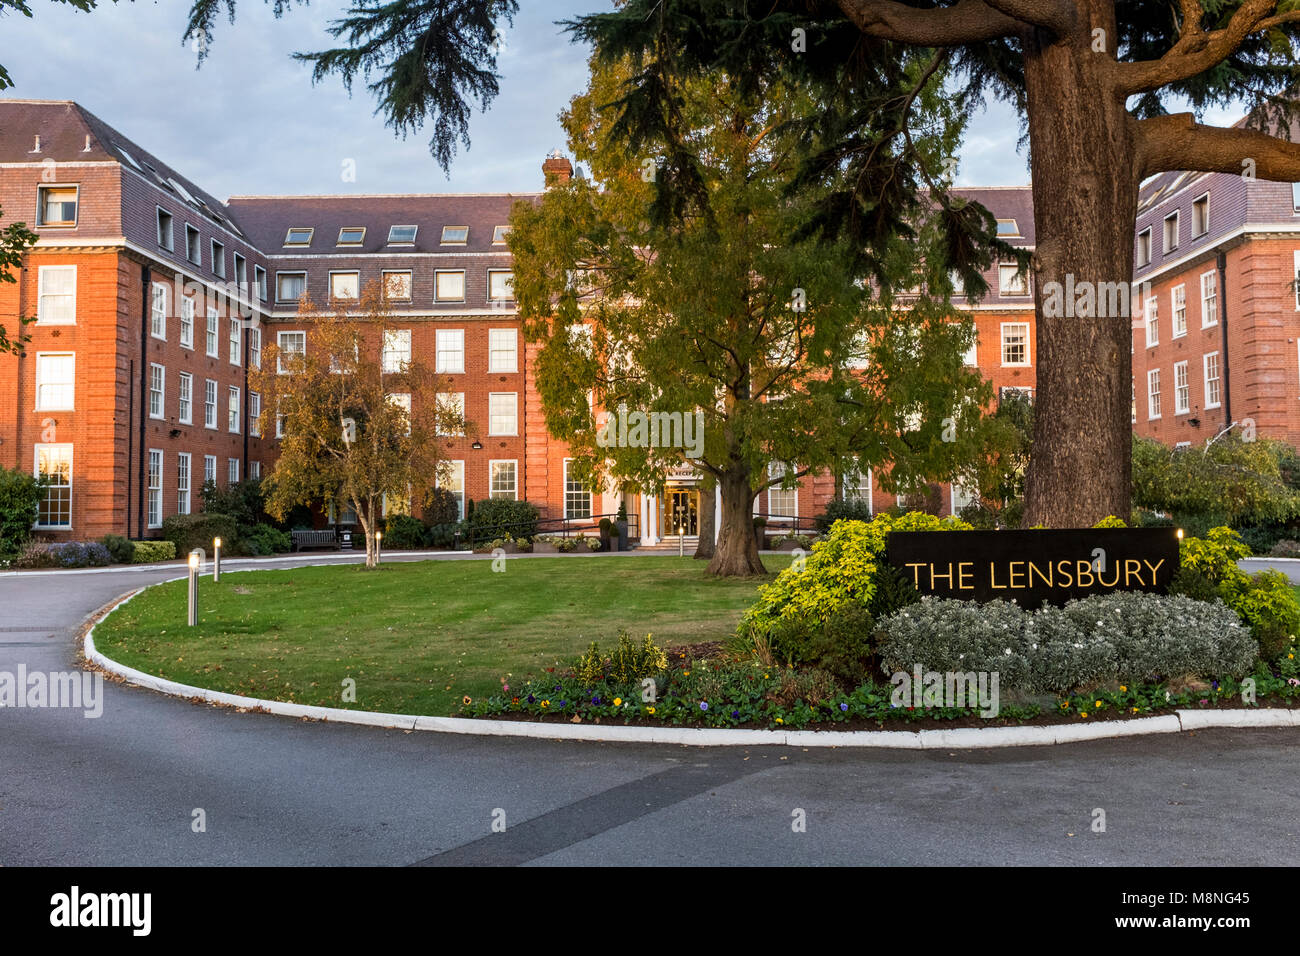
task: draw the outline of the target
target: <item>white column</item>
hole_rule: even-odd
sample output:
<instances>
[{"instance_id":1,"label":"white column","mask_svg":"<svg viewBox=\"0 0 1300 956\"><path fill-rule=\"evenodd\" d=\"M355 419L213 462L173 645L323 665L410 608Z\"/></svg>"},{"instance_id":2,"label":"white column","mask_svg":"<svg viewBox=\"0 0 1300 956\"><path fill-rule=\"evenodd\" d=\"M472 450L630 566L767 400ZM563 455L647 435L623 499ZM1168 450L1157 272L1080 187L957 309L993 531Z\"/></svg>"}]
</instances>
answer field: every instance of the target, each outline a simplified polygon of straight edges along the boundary
<instances>
[{"instance_id":1,"label":"white column","mask_svg":"<svg viewBox=\"0 0 1300 956\"><path fill-rule=\"evenodd\" d=\"M641 544L648 546L654 543L649 524L649 496L643 491L640 496L639 523L640 521Z\"/></svg>"},{"instance_id":2,"label":"white column","mask_svg":"<svg viewBox=\"0 0 1300 956\"><path fill-rule=\"evenodd\" d=\"M721 495L720 484L715 486L714 528L715 546L717 542L720 526L721 504Z\"/></svg>"}]
</instances>

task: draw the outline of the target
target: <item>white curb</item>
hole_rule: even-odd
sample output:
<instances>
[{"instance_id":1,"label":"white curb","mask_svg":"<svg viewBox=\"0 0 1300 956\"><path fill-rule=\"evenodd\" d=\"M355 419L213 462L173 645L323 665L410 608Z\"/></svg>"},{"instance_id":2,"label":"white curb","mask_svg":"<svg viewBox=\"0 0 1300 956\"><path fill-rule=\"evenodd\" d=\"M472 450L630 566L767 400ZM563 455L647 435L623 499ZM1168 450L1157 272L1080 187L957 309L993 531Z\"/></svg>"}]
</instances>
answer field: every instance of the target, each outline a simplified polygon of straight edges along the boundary
<instances>
[{"instance_id":1,"label":"white curb","mask_svg":"<svg viewBox=\"0 0 1300 956\"><path fill-rule=\"evenodd\" d=\"M1268 708L1253 710L1178 710L1175 714L1083 724L906 731L817 731L623 726L388 714L264 700L181 684L120 664L97 651L91 625L84 638L85 659L131 683L163 694L288 717L393 729L486 736L558 739L594 742L655 743L705 747L720 746L775 746L958 750L1052 745L1119 737L1217 728L1300 727L1300 709ZM148 588L139 588L113 606L105 618Z\"/></svg>"}]
</instances>

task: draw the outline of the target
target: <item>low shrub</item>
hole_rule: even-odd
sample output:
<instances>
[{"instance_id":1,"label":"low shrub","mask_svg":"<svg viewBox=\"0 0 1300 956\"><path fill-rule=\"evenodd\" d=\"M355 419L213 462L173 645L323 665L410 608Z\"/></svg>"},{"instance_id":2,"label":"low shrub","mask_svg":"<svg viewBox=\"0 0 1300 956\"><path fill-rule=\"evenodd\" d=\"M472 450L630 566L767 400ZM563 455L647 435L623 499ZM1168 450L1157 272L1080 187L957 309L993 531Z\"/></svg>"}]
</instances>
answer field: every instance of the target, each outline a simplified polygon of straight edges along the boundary
<instances>
[{"instance_id":1,"label":"low shrub","mask_svg":"<svg viewBox=\"0 0 1300 956\"><path fill-rule=\"evenodd\" d=\"M214 539L219 538L223 541L223 551L228 555L238 552L239 527L234 517L214 512L202 512L197 514L177 514L165 518L162 525L162 537L173 544L176 554L187 555L190 551L198 549L209 555L213 552Z\"/></svg>"},{"instance_id":2,"label":"low shrub","mask_svg":"<svg viewBox=\"0 0 1300 956\"><path fill-rule=\"evenodd\" d=\"M501 498L483 500L476 504L469 520L470 530L476 542L504 537L507 533L515 537L533 537L536 533L539 510L532 502Z\"/></svg>"},{"instance_id":3,"label":"low shrub","mask_svg":"<svg viewBox=\"0 0 1300 956\"><path fill-rule=\"evenodd\" d=\"M846 686L855 686L869 676L874 655L873 620L871 613L861 605L849 605L830 614L823 620L804 618L779 619L766 633L766 662L789 665L808 665L827 672Z\"/></svg>"},{"instance_id":4,"label":"low shrub","mask_svg":"<svg viewBox=\"0 0 1300 956\"><path fill-rule=\"evenodd\" d=\"M385 549L413 550L422 548L425 544L427 533L424 523L409 515L395 514L386 519L383 534L383 545Z\"/></svg>"},{"instance_id":5,"label":"low shrub","mask_svg":"<svg viewBox=\"0 0 1300 956\"><path fill-rule=\"evenodd\" d=\"M112 557L108 549L100 542L64 542L46 545L38 542L30 542L12 563L17 568L78 568L107 566L112 563Z\"/></svg>"},{"instance_id":6,"label":"low shrub","mask_svg":"<svg viewBox=\"0 0 1300 956\"><path fill-rule=\"evenodd\" d=\"M1283 524L1269 524L1240 527L1236 530L1243 541L1255 555L1269 555L1277 544L1293 532Z\"/></svg>"},{"instance_id":7,"label":"low shrub","mask_svg":"<svg viewBox=\"0 0 1300 956\"><path fill-rule=\"evenodd\" d=\"M36 521L38 503L41 493L41 485L38 479L19 470L0 467L0 554L18 554L31 538L33 525Z\"/></svg>"},{"instance_id":8,"label":"low shrub","mask_svg":"<svg viewBox=\"0 0 1300 956\"><path fill-rule=\"evenodd\" d=\"M100 543L107 549L114 563L128 564L132 562L134 553L134 546L130 540L124 536L113 534L107 534L102 538Z\"/></svg>"},{"instance_id":9,"label":"low shrub","mask_svg":"<svg viewBox=\"0 0 1300 956\"><path fill-rule=\"evenodd\" d=\"M177 549L174 542L165 540L134 541L133 563L144 564L174 560L177 556Z\"/></svg>"},{"instance_id":10,"label":"low shrub","mask_svg":"<svg viewBox=\"0 0 1300 956\"><path fill-rule=\"evenodd\" d=\"M585 683L594 684L607 681L618 685L633 684L661 674L668 669L667 654L654 642L651 634L647 634L638 646L625 629L619 631L618 646L608 658L603 655L597 642L593 641L586 652L573 663L574 676Z\"/></svg>"},{"instance_id":11,"label":"low shrub","mask_svg":"<svg viewBox=\"0 0 1300 956\"><path fill-rule=\"evenodd\" d=\"M1300 541L1285 538L1276 542L1270 550L1269 555L1273 557L1290 558L1300 558Z\"/></svg>"},{"instance_id":12,"label":"low shrub","mask_svg":"<svg viewBox=\"0 0 1300 956\"><path fill-rule=\"evenodd\" d=\"M1251 629L1259 644L1260 657L1268 661L1274 660L1300 631L1300 608L1289 580L1281 571L1265 570L1255 574L1228 596L1229 605Z\"/></svg>"},{"instance_id":13,"label":"low shrub","mask_svg":"<svg viewBox=\"0 0 1300 956\"><path fill-rule=\"evenodd\" d=\"M1205 602L1187 597L1130 592L1112 592L1028 612L1009 602L995 601L985 604L928 597L878 623L879 655L884 672L910 671L917 665L940 672L996 671L1003 690L1062 694L1107 683L1131 683L1188 676L1238 677L1248 672L1257 660L1257 644L1234 612L1219 601Z\"/></svg>"},{"instance_id":14,"label":"low shrub","mask_svg":"<svg viewBox=\"0 0 1300 956\"><path fill-rule=\"evenodd\" d=\"M869 502L862 500L851 500L833 499L827 503L825 510L813 520L817 530L822 533L826 533L837 520L857 520L867 522L871 520L873 516Z\"/></svg>"},{"instance_id":15,"label":"low shrub","mask_svg":"<svg viewBox=\"0 0 1300 956\"><path fill-rule=\"evenodd\" d=\"M422 508L422 514L425 524L431 528L447 525L457 525L461 520L459 499L456 494L445 488L434 488L429 491Z\"/></svg>"},{"instance_id":16,"label":"low shrub","mask_svg":"<svg viewBox=\"0 0 1300 956\"><path fill-rule=\"evenodd\" d=\"M268 524L262 523L249 528L241 528L238 539L238 552L254 556L265 556L290 552L292 548L292 539L291 534Z\"/></svg>"}]
</instances>

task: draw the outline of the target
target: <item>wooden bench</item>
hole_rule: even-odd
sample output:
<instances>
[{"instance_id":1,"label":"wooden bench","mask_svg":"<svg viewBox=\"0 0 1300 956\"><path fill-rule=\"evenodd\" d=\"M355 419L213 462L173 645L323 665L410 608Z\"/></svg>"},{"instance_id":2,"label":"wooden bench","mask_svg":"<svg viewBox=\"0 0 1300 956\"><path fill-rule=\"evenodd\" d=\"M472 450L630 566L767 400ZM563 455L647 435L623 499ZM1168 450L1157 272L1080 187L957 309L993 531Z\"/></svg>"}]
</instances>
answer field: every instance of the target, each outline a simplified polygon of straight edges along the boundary
<instances>
[{"instance_id":1,"label":"wooden bench","mask_svg":"<svg viewBox=\"0 0 1300 956\"><path fill-rule=\"evenodd\" d=\"M311 548L324 548L339 549L341 545L334 529L324 529L322 530L295 530L291 532L292 545L293 551L299 551Z\"/></svg>"}]
</instances>

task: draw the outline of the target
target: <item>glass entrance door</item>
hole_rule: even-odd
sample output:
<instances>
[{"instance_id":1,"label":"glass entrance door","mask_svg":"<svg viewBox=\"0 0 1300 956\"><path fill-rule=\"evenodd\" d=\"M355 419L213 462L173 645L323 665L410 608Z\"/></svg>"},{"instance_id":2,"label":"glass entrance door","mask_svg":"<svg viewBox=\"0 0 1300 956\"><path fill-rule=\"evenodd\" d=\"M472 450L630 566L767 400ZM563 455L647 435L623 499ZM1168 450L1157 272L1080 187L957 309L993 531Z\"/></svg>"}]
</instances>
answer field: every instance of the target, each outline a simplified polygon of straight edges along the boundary
<instances>
[{"instance_id":1,"label":"glass entrance door","mask_svg":"<svg viewBox=\"0 0 1300 956\"><path fill-rule=\"evenodd\" d=\"M693 488L675 488L671 487L666 490L665 497L664 530L665 536L676 536L680 534L690 537L698 535L698 522L699 492Z\"/></svg>"}]
</instances>

